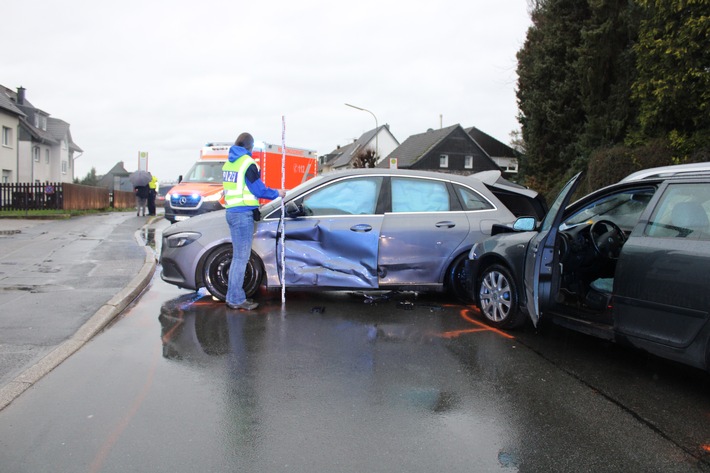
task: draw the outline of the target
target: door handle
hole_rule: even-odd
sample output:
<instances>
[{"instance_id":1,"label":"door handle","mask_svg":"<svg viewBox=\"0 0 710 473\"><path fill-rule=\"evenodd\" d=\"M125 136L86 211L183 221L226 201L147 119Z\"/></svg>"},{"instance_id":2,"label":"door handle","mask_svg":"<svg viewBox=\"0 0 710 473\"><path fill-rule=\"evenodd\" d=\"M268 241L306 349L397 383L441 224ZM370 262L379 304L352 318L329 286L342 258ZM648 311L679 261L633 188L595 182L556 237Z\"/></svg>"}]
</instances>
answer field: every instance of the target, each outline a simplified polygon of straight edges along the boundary
<instances>
[{"instance_id":1,"label":"door handle","mask_svg":"<svg viewBox=\"0 0 710 473\"><path fill-rule=\"evenodd\" d=\"M372 226L368 224L357 224L350 227L351 232L352 231L357 232L368 232L372 230Z\"/></svg>"},{"instance_id":2,"label":"door handle","mask_svg":"<svg viewBox=\"0 0 710 473\"><path fill-rule=\"evenodd\" d=\"M443 227L447 228L451 228L455 227L455 223L451 221L441 221L443 222L438 222L434 225L438 228L443 228Z\"/></svg>"}]
</instances>

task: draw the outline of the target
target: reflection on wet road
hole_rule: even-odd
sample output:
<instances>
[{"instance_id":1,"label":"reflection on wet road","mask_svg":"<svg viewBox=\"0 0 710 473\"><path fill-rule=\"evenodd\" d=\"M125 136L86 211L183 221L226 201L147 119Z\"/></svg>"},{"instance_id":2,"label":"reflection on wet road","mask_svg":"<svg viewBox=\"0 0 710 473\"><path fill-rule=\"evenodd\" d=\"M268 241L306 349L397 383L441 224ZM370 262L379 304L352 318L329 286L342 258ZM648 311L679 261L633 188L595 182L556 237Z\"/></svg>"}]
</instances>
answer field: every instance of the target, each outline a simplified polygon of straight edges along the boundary
<instances>
[{"instance_id":1,"label":"reflection on wet road","mask_svg":"<svg viewBox=\"0 0 710 473\"><path fill-rule=\"evenodd\" d=\"M422 297L410 293L377 295L337 292L289 292L282 307L279 295L262 294L256 312L233 312L203 293L189 293L165 284L156 276L149 291L117 322L0 413L0 471L180 472L265 471L411 472L568 471L704 471L705 464L655 429L558 365L554 355L520 342L525 333L512 335L481 324L473 307L451 304L445 296Z\"/></svg>"}]
</instances>

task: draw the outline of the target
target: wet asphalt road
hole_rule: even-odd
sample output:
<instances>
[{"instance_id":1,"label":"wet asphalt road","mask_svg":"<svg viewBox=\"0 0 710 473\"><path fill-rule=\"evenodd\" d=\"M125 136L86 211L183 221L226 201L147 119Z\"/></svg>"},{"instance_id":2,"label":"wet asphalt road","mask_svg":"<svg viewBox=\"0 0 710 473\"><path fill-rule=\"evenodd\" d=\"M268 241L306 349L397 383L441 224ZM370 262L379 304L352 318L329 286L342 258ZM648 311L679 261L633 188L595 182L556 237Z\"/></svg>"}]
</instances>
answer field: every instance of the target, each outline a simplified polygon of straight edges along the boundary
<instances>
[{"instance_id":1,"label":"wet asphalt road","mask_svg":"<svg viewBox=\"0 0 710 473\"><path fill-rule=\"evenodd\" d=\"M164 284L156 274L147 291L114 324L0 412L0 471L17 472L191 472L196 471L373 472L706 471L710 470L703 445L710 444L708 381L703 373L590 339L550 329L538 334L528 331L510 335L494 331L477 322L470 307L446 304L446 298L405 294L370 304L359 294L288 292L286 306L281 306L280 293L264 295L256 314L227 312L223 303Z\"/></svg>"}]
</instances>

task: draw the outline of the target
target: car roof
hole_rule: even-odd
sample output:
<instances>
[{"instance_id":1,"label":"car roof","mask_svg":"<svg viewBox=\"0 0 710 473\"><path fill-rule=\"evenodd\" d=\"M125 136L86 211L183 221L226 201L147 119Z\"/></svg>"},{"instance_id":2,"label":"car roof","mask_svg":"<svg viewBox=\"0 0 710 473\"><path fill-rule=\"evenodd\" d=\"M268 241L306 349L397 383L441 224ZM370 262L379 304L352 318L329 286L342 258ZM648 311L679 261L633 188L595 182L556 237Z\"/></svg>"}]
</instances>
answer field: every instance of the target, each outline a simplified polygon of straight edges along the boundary
<instances>
[{"instance_id":1,"label":"car roof","mask_svg":"<svg viewBox=\"0 0 710 473\"><path fill-rule=\"evenodd\" d=\"M619 182L627 182L658 178L662 179L667 178L692 177L696 177L710 176L710 162L703 162L699 163L692 163L686 164L665 166L646 169L635 172L627 176Z\"/></svg>"}]
</instances>

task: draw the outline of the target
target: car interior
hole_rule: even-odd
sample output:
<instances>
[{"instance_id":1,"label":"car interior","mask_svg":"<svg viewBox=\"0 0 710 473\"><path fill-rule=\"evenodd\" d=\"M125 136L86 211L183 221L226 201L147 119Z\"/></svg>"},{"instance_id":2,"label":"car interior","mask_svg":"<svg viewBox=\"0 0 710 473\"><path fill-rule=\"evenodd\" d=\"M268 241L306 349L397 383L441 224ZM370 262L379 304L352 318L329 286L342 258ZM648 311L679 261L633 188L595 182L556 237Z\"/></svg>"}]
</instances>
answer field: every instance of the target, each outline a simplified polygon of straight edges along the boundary
<instances>
[{"instance_id":1,"label":"car interior","mask_svg":"<svg viewBox=\"0 0 710 473\"><path fill-rule=\"evenodd\" d=\"M558 239L561 270L560 288L557 302L576 309L580 316L598 317L608 306L613 286L613 279L618 259L624 243L655 192L654 186L628 190L606 196L576 211L565 219L561 225Z\"/></svg>"},{"instance_id":2,"label":"car interior","mask_svg":"<svg viewBox=\"0 0 710 473\"><path fill-rule=\"evenodd\" d=\"M557 302L577 309L579 315L595 318L604 313L609 304L613 287L616 265L624 243L655 192L655 187L645 187L624 191L604 197L576 211L565 219L561 225L558 237L560 260L562 266L559 296ZM677 186L669 186L652 214L644 232L646 236L661 238L682 238L692 240L710 240L710 191L705 183Z\"/></svg>"}]
</instances>

